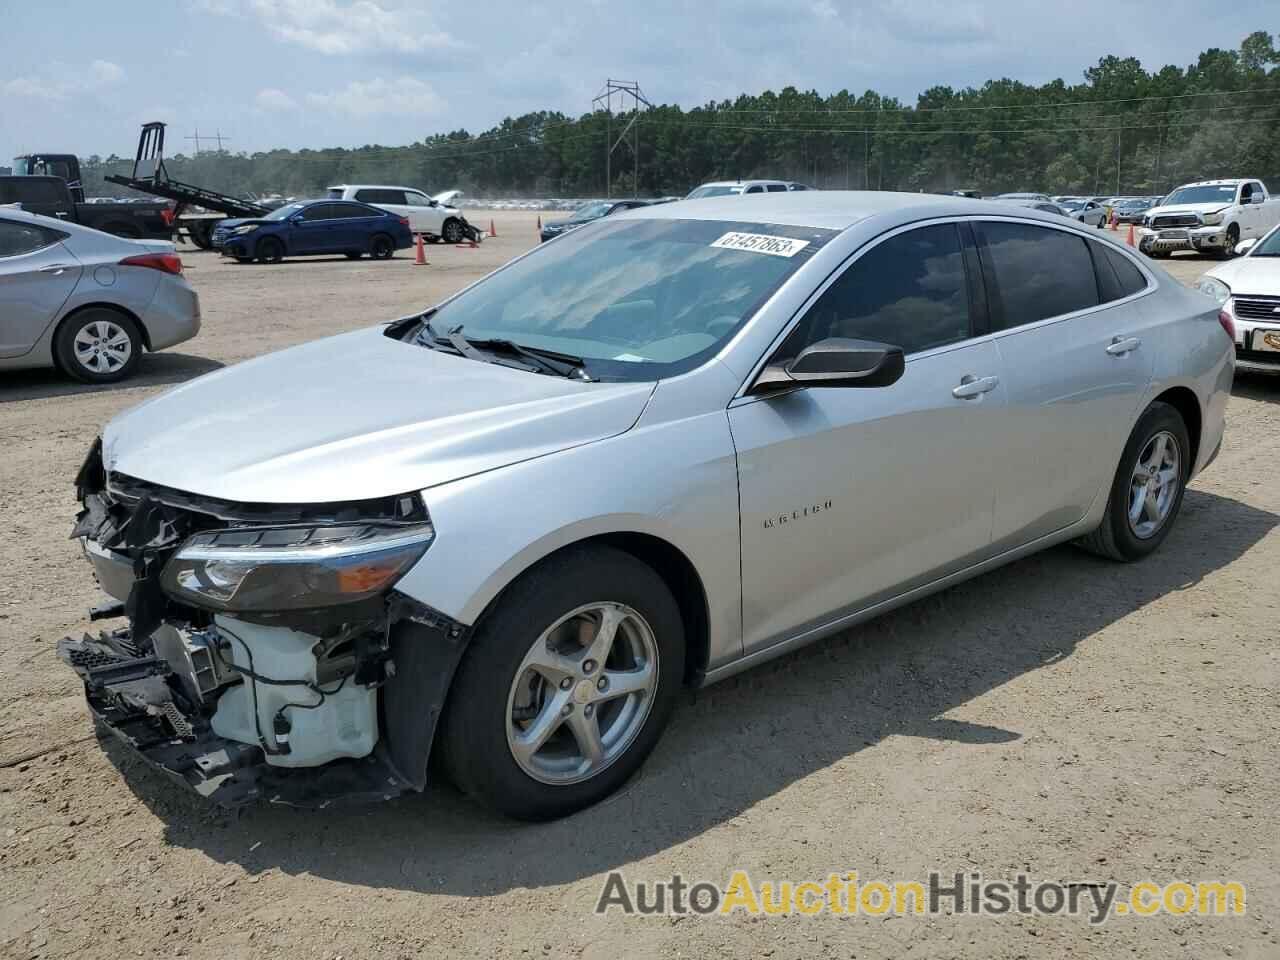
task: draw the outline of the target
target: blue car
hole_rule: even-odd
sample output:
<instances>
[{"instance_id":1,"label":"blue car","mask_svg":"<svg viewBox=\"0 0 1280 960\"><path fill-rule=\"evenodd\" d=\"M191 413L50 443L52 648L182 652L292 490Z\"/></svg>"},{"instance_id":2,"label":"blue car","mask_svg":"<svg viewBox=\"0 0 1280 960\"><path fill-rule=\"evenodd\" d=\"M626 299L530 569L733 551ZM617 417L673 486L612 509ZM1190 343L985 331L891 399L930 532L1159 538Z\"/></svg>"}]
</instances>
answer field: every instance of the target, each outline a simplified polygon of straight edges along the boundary
<instances>
[{"instance_id":1,"label":"blue car","mask_svg":"<svg viewBox=\"0 0 1280 960\"><path fill-rule=\"evenodd\" d=\"M343 254L354 260L367 253L375 259L390 259L396 250L413 247L413 238L407 218L359 202L327 200L295 202L281 207L264 217L253 219L230 219L219 222L212 235L212 247L244 264L257 260L265 263L278 263L288 256Z\"/></svg>"}]
</instances>

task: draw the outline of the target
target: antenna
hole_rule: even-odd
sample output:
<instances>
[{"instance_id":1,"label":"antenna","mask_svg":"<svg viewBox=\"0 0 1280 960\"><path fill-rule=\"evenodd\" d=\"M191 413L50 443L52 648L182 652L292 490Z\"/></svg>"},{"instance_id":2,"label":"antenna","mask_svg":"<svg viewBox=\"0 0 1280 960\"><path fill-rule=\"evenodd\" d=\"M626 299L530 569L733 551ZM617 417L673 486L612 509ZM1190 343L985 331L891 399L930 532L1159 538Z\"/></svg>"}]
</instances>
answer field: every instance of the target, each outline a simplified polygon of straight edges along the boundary
<instances>
[{"instance_id":1,"label":"antenna","mask_svg":"<svg viewBox=\"0 0 1280 960\"><path fill-rule=\"evenodd\" d=\"M591 101L598 110L602 104L607 114L606 123L606 198L611 197L612 182L611 175L611 158L617 147L627 140L628 133L632 133L630 144L633 155L633 197L638 196L639 124L642 104L647 107L653 107L641 90L637 81L618 81L607 78L605 88ZM613 114L613 100L616 95L619 99L620 108L624 108L630 99L630 109L620 109L618 118L629 117L616 141L612 138Z\"/></svg>"}]
</instances>

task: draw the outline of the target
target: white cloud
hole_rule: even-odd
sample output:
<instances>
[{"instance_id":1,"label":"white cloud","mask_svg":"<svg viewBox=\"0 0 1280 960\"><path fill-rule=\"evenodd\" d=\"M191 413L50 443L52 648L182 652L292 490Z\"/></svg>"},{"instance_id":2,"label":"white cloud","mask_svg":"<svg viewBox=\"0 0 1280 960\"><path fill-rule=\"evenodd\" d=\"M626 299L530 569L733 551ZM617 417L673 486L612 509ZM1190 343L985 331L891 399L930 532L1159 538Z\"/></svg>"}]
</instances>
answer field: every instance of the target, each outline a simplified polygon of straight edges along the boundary
<instances>
[{"instance_id":1,"label":"white cloud","mask_svg":"<svg viewBox=\"0 0 1280 960\"><path fill-rule=\"evenodd\" d=\"M28 76L14 78L0 85L0 95L58 102L116 85L125 78L125 70L117 64L104 60L94 60L87 65L71 65L54 61L48 63L44 71Z\"/></svg>"},{"instance_id":2,"label":"white cloud","mask_svg":"<svg viewBox=\"0 0 1280 960\"><path fill-rule=\"evenodd\" d=\"M439 113L445 109L446 103L431 86L413 77L401 77L390 80L379 77L366 81L352 81L343 89L326 94L308 93L307 100L313 106L330 109L354 116L390 115L422 115Z\"/></svg>"},{"instance_id":3,"label":"white cloud","mask_svg":"<svg viewBox=\"0 0 1280 960\"><path fill-rule=\"evenodd\" d=\"M289 111L297 109L299 105L296 100L284 91L277 88L266 88L259 91L255 98L256 106L262 110L273 111Z\"/></svg>"},{"instance_id":4,"label":"white cloud","mask_svg":"<svg viewBox=\"0 0 1280 960\"><path fill-rule=\"evenodd\" d=\"M333 55L375 53L419 54L455 48L461 46L451 35L437 28L430 13L417 4L406 8L392 8L374 0L352 0L344 3L339 0L190 0L195 8L210 13L248 17L257 20L277 39L320 53Z\"/></svg>"}]
</instances>

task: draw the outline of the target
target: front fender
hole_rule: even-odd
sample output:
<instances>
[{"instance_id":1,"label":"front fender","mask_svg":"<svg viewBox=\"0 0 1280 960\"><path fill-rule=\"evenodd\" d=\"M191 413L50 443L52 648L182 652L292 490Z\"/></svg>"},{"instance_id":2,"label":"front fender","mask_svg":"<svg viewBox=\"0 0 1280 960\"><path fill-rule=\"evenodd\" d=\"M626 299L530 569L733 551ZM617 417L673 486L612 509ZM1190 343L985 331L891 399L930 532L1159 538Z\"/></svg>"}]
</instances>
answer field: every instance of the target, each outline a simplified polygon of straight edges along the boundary
<instances>
[{"instance_id":1,"label":"front fender","mask_svg":"<svg viewBox=\"0 0 1280 960\"><path fill-rule=\"evenodd\" d=\"M741 610L736 459L725 412L718 410L685 419L638 426L628 433L425 490L423 494L436 530L436 539L425 555L396 586L400 591L466 625L472 625L510 582L542 559L564 546L605 534L640 533L664 540L687 557L697 571L707 598L710 668L741 654Z\"/></svg>"}]
</instances>

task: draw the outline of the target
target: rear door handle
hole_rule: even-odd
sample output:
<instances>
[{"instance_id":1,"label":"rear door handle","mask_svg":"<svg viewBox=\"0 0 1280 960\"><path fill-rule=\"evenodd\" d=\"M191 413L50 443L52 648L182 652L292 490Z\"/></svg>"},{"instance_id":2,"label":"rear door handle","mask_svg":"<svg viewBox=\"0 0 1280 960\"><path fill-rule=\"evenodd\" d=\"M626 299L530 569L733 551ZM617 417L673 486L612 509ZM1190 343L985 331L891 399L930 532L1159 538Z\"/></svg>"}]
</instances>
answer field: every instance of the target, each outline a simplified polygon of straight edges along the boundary
<instances>
[{"instance_id":1,"label":"rear door handle","mask_svg":"<svg viewBox=\"0 0 1280 960\"><path fill-rule=\"evenodd\" d=\"M992 376L977 378L971 375L965 375L962 379L960 384L951 390L954 398L961 399L974 399L994 389L999 383L998 377Z\"/></svg>"},{"instance_id":2,"label":"rear door handle","mask_svg":"<svg viewBox=\"0 0 1280 960\"><path fill-rule=\"evenodd\" d=\"M49 274L56 276L61 274L72 266L69 264L54 264L39 268L39 272Z\"/></svg>"},{"instance_id":3,"label":"rear door handle","mask_svg":"<svg viewBox=\"0 0 1280 960\"><path fill-rule=\"evenodd\" d=\"M1117 335L1106 348L1107 353L1114 356L1122 356L1137 349L1141 343L1141 339L1134 337L1124 338Z\"/></svg>"}]
</instances>

